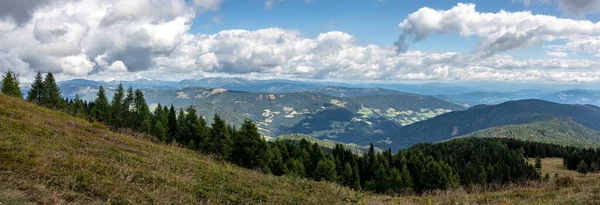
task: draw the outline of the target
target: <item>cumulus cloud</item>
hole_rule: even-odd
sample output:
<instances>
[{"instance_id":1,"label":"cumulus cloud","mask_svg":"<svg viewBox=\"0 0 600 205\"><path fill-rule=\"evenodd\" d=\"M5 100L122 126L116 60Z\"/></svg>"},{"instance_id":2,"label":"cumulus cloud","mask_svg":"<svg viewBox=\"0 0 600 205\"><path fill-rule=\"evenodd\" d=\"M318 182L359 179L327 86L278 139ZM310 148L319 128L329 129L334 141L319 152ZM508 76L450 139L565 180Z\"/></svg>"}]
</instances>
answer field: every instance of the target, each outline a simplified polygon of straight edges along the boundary
<instances>
[{"instance_id":1,"label":"cumulus cloud","mask_svg":"<svg viewBox=\"0 0 600 205\"><path fill-rule=\"evenodd\" d=\"M436 10L426 7L422 8L411 14L403 21L399 25L403 31L412 41L420 41L425 39L430 35L435 34L456 33L462 36L475 36L481 38L476 50L480 55L489 56L501 52L514 49L538 45L544 42L558 40L558 39L567 40L576 39L582 36L596 36L600 35L600 24L585 20L576 20L560 18L544 15L533 15L530 11L518 12L508 12L502 10L496 13L484 13L476 11L475 4L460 4L448 10Z\"/></svg>"},{"instance_id":2,"label":"cumulus cloud","mask_svg":"<svg viewBox=\"0 0 600 205\"><path fill-rule=\"evenodd\" d=\"M552 17L544 16L531 17L529 12L485 14L474 11L474 5L462 4L448 11L440 11L424 8L410 15L401 25L407 36L401 39L393 46L367 44L348 33L337 31L325 32L311 38L305 37L300 31L276 28L253 30L226 30L213 34L190 34L191 23L199 12L218 9L220 0L187 1L181 0L160 1L150 0L79 0L64 2L60 4L49 3L36 9L27 23L19 24L15 20L0 19L0 72L9 69L30 76L36 71L53 71L59 79L78 77L113 80L118 79L154 78L179 80L196 76L239 76L259 78L289 78L312 79L404 81L447 81L482 80L583 82L599 81L600 73L595 71L600 65L597 61L558 58L548 59L517 59L510 56L497 54L485 56L452 52L440 53L430 53L407 50L408 42L422 40L435 33L456 32L466 36L476 35L482 37L482 48L512 47L515 34L519 43L532 44L550 39L566 39L569 43L552 47L549 52L567 52L571 50L594 53L600 53L593 48L583 48L574 43L584 40L595 41L596 24L586 21L578 21L553 18L561 23L542 23ZM533 18L526 22L518 21L523 18ZM584 34L589 38L577 38Z\"/></svg>"}]
</instances>

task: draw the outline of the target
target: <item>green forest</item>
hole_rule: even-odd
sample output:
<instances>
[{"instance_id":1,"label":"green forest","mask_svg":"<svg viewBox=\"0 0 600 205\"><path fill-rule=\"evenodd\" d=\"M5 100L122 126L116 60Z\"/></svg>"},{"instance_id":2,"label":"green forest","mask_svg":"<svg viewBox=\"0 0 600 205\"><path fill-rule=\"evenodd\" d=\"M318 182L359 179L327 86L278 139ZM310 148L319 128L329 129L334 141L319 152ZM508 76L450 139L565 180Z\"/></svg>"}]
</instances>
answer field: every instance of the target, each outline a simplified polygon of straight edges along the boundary
<instances>
[{"instance_id":1,"label":"green forest","mask_svg":"<svg viewBox=\"0 0 600 205\"><path fill-rule=\"evenodd\" d=\"M254 122L246 119L239 128L226 122L216 114L210 123L193 107L176 109L173 105L169 106L159 105L151 112L141 90L130 88L126 89L120 84L111 101L107 98L104 88L100 86L96 99L90 103L77 97L64 100L51 72L44 77L38 72L32 87L25 100L49 108L63 111L69 114L93 122L100 122L116 130L126 129L154 136L158 143L171 143L217 157L249 169L259 170L267 174L286 175L308 178L318 181L332 181L356 189L389 194L422 193L433 190L442 190L453 189L461 186L484 185L499 185L543 180L549 177L542 177L538 166L529 164L525 158L540 157L562 157L566 168L585 173L598 170L598 162L600 158L600 150L506 139L470 138L461 138L438 143L421 143L393 154L390 150L379 152L371 145L367 153L357 154L338 143L333 149L324 149L318 144L302 139L297 143L281 140L268 142L260 135ZM18 75L9 71L2 80L2 93L19 98L24 98L18 87Z\"/></svg>"}]
</instances>

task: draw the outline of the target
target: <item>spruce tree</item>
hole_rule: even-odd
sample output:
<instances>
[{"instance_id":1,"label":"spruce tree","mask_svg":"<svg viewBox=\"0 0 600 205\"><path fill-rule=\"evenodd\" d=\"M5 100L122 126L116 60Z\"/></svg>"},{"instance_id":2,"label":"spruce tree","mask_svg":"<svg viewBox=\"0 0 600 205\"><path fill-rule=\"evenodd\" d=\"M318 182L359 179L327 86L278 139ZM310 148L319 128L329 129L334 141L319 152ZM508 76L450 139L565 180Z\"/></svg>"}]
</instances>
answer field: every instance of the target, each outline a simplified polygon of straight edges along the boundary
<instances>
[{"instance_id":1,"label":"spruce tree","mask_svg":"<svg viewBox=\"0 0 600 205\"><path fill-rule=\"evenodd\" d=\"M167 125L168 129L168 140L170 141L174 141L178 139L179 139L179 130L177 121L177 117L175 109L173 105L172 104L170 108L168 111L168 121Z\"/></svg>"},{"instance_id":2,"label":"spruce tree","mask_svg":"<svg viewBox=\"0 0 600 205\"><path fill-rule=\"evenodd\" d=\"M104 88L101 85L99 88L99 93L98 91L97 96L94 102L94 105L91 111L91 115L94 120L102 122L106 122L107 121L109 116L110 116L109 111L109 105Z\"/></svg>"},{"instance_id":3,"label":"spruce tree","mask_svg":"<svg viewBox=\"0 0 600 205\"><path fill-rule=\"evenodd\" d=\"M23 99L22 93L20 90L19 85L19 81L18 76L13 72L9 71L5 73L5 74L2 81L2 85L1 92L7 95Z\"/></svg>"},{"instance_id":4,"label":"spruce tree","mask_svg":"<svg viewBox=\"0 0 600 205\"><path fill-rule=\"evenodd\" d=\"M74 110L74 116L82 118L87 116L86 115L86 114L84 102L81 100L78 94L76 94L75 97L73 104Z\"/></svg>"},{"instance_id":5,"label":"spruce tree","mask_svg":"<svg viewBox=\"0 0 600 205\"><path fill-rule=\"evenodd\" d=\"M124 111L125 106L124 105L125 91L121 82L118 86L118 87L113 96L113 98L111 102L111 124L116 127L118 128L123 127L125 126L123 122L125 119L125 114L124 116L125 110Z\"/></svg>"},{"instance_id":6,"label":"spruce tree","mask_svg":"<svg viewBox=\"0 0 600 205\"><path fill-rule=\"evenodd\" d=\"M237 138L233 140L233 149L232 158L235 162L241 166L249 168L264 168L268 161L266 152L268 148L267 142L263 139L258 130L254 122L248 119L246 119L241 127Z\"/></svg>"},{"instance_id":7,"label":"spruce tree","mask_svg":"<svg viewBox=\"0 0 600 205\"><path fill-rule=\"evenodd\" d=\"M334 181L336 177L335 164L332 159L326 158L325 158L317 162L317 164L313 175L313 179L317 181Z\"/></svg>"},{"instance_id":8,"label":"spruce tree","mask_svg":"<svg viewBox=\"0 0 600 205\"><path fill-rule=\"evenodd\" d=\"M27 100L30 102L37 103L41 103L42 97L45 92L43 78L41 72L38 71L36 74L33 84L31 85L31 89L28 93Z\"/></svg>"},{"instance_id":9,"label":"spruce tree","mask_svg":"<svg viewBox=\"0 0 600 205\"><path fill-rule=\"evenodd\" d=\"M50 71L46 76L45 80L44 81L44 93L42 96L42 104L50 108L61 108L63 103L63 99L61 97L61 93L59 88L52 73Z\"/></svg>"},{"instance_id":10,"label":"spruce tree","mask_svg":"<svg viewBox=\"0 0 600 205\"><path fill-rule=\"evenodd\" d=\"M536 169L541 170L542 167L542 163L540 157L538 157L540 156L536 157L535 162L535 167Z\"/></svg>"},{"instance_id":11,"label":"spruce tree","mask_svg":"<svg viewBox=\"0 0 600 205\"><path fill-rule=\"evenodd\" d=\"M231 154L232 150L232 146L233 142L230 138L230 134L226 125L225 121L220 118L220 116L215 114L213 124L210 126L212 127L211 132L211 137L210 137L213 142L209 142L214 144L216 149L214 153L220 155L225 158L229 158Z\"/></svg>"},{"instance_id":12,"label":"spruce tree","mask_svg":"<svg viewBox=\"0 0 600 205\"><path fill-rule=\"evenodd\" d=\"M354 186L353 175L353 170L350 164L348 163L347 162L342 173L340 180L343 185L351 187Z\"/></svg>"},{"instance_id":13,"label":"spruce tree","mask_svg":"<svg viewBox=\"0 0 600 205\"><path fill-rule=\"evenodd\" d=\"M144 97L143 93L140 89L136 89L135 93L134 94L134 109L136 112L136 121L139 123L134 126L137 130L142 132L149 133L151 129L152 125L150 120L150 113L149 108Z\"/></svg>"},{"instance_id":14,"label":"spruce tree","mask_svg":"<svg viewBox=\"0 0 600 205\"><path fill-rule=\"evenodd\" d=\"M167 134L166 130L163 125L164 124L159 121L156 121L152 129L152 134L160 140L164 142L165 141L167 140Z\"/></svg>"}]
</instances>

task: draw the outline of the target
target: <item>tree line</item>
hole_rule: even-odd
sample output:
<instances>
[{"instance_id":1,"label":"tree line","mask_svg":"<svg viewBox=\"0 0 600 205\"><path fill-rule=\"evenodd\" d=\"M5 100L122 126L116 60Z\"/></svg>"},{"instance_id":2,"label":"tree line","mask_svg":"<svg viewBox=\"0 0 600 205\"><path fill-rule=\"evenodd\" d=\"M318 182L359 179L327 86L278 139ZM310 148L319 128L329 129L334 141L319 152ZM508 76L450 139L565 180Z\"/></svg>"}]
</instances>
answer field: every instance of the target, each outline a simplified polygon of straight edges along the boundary
<instances>
[{"instance_id":1,"label":"tree line","mask_svg":"<svg viewBox=\"0 0 600 205\"><path fill-rule=\"evenodd\" d=\"M207 154L212 154L243 167L277 175L288 175L308 178L318 181L332 181L356 189L395 194L412 192L421 193L432 190L452 189L461 186L518 183L533 180L541 180L539 168L526 162L526 157L564 157L566 166L571 169L571 161L582 160L589 165L589 169L593 169L591 163L599 161L597 150L504 139L465 138L439 143L423 143L395 153L390 150L376 153L372 144L368 152L358 155L338 143L333 149L325 150L316 143L311 143L304 139L295 143L283 140L268 142L261 136L254 122L246 119L239 128L224 121L219 115L215 115L212 123L208 126L204 117L192 106L185 109L159 105L152 112L145 100L143 91L130 87L126 90L120 83L111 100L107 98L106 90L100 86L95 100L88 102L77 96L73 99L61 98L60 91L51 72L43 79L41 73L37 74L26 99L42 106L63 111L80 118L101 122L114 128L125 128L152 135L160 142L177 144ZM2 93L23 98L18 89L18 76L13 73L9 73L3 78Z\"/></svg>"}]
</instances>

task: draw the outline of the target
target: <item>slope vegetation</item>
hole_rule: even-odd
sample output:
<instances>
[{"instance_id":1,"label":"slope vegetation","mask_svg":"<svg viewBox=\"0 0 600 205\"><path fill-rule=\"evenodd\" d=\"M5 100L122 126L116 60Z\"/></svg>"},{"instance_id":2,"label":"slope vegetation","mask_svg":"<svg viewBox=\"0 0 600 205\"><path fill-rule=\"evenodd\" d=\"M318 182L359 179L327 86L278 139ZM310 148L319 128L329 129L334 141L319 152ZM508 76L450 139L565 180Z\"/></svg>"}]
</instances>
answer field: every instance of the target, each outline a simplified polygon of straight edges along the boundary
<instances>
[{"instance_id":1,"label":"slope vegetation","mask_svg":"<svg viewBox=\"0 0 600 205\"><path fill-rule=\"evenodd\" d=\"M0 202L6 203L61 204L67 203L86 204L114 203L119 204L173 204L223 203L244 204L253 203L276 204L334 204L358 202L363 195L331 183L315 182L298 178L278 177L267 175L230 165L192 151L168 145L155 144L151 140L113 133L100 124L91 124L86 121L30 104L23 101L0 94L0 182Z\"/></svg>"},{"instance_id":2,"label":"slope vegetation","mask_svg":"<svg viewBox=\"0 0 600 205\"><path fill-rule=\"evenodd\" d=\"M596 147L600 146L600 133L567 119L561 119L558 118L550 120L518 125L509 125L498 127L490 128L472 133L462 137L475 137L498 138L510 138L531 141L583 147Z\"/></svg>"},{"instance_id":3,"label":"slope vegetation","mask_svg":"<svg viewBox=\"0 0 600 205\"><path fill-rule=\"evenodd\" d=\"M596 131L600 131L600 124L596 123L600 120L600 108L592 105L574 105L560 104L539 100L521 100L517 101L511 101L497 105L484 105L476 106L464 111L458 111L445 114L423 121L406 126L393 135L391 147L394 149L403 148L421 142L433 142L446 140L451 138L468 134L477 131L489 128L515 124L526 124L536 122L551 120L557 118L569 119L576 123Z\"/></svg>"}]
</instances>

